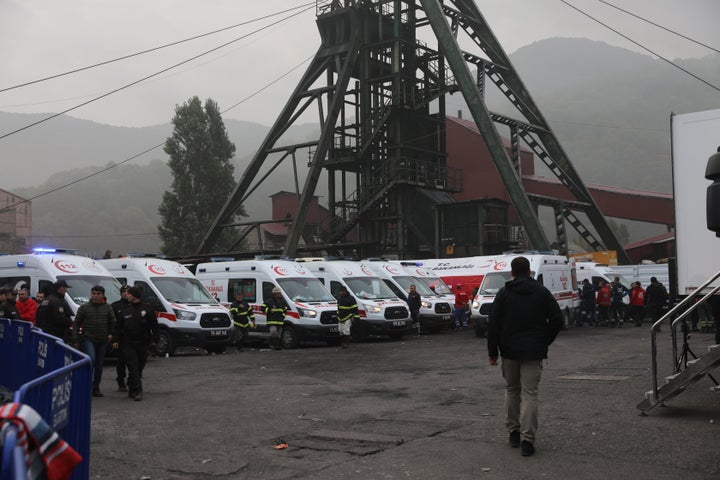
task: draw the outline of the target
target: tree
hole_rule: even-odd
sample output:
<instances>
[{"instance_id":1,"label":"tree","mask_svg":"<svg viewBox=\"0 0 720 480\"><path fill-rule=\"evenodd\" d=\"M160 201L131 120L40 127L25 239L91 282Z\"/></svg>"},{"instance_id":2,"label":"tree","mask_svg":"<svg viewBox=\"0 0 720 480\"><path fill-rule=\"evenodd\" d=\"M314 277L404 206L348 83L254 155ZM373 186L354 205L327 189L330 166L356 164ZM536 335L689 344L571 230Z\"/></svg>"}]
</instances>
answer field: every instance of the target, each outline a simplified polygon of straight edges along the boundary
<instances>
[{"instance_id":1,"label":"tree","mask_svg":"<svg viewBox=\"0 0 720 480\"><path fill-rule=\"evenodd\" d=\"M162 219L158 229L162 245L161 250L167 255L186 255L194 253L222 207L235 188L234 168L230 161L235 153L235 146L229 139L216 102L207 98L204 108L196 95L182 105L175 108L172 136L167 139L163 150L171 157L168 163L173 176L171 190L165 192L158 211ZM229 240L225 237L221 242Z\"/></svg>"}]
</instances>

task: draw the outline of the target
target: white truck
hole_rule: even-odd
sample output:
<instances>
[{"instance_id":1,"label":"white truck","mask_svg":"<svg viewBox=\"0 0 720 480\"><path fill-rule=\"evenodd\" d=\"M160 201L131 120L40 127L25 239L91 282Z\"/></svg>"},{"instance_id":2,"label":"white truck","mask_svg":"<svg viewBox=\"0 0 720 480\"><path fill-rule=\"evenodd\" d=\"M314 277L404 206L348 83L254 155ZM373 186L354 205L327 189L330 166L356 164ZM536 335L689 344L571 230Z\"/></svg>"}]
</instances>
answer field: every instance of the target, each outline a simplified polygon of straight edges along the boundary
<instances>
[{"instance_id":1,"label":"white truck","mask_svg":"<svg viewBox=\"0 0 720 480\"><path fill-rule=\"evenodd\" d=\"M712 277L720 270L720 257L717 253L720 246L720 241L714 232L708 229L708 219L713 218L711 212L706 212L707 207L714 207L716 221L719 198L714 198L714 203L707 195L707 188L711 183L705 179L709 156L717 153L720 143L720 109L671 116L672 155L673 175L673 193L675 210L676 264L676 279L677 293L682 296L690 294ZM719 284L720 280L716 280L706 290Z\"/></svg>"},{"instance_id":2,"label":"white truck","mask_svg":"<svg viewBox=\"0 0 720 480\"><path fill-rule=\"evenodd\" d=\"M248 330L248 338L263 339L270 338L265 316L260 306L272 295L273 287L279 287L289 307L281 334L281 340L284 348L297 348L302 341L323 341L336 346L340 340L337 316L337 301L317 278L300 263L281 259L272 260L248 260L200 263L196 269L197 277L209 291L213 293L225 305L229 306L238 292L242 292L244 300L248 302L253 310L256 328Z\"/></svg>"},{"instance_id":3,"label":"white truck","mask_svg":"<svg viewBox=\"0 0 720 480\"><path fill-rule=\"evenodd\" d=\"M215 298L210 294L187 268L176 262L159 258L147 257L125 257L97 261L112 273L122 284L139 286L143 292L143 300L149 303L155 308L159 326L159 341L156 346L156 350L159 355L173 355L177 347L188 346L203 348L212 353L219 353L224 351L233 337L233 325L228 310Z\"/></svg>"}]
</instances>

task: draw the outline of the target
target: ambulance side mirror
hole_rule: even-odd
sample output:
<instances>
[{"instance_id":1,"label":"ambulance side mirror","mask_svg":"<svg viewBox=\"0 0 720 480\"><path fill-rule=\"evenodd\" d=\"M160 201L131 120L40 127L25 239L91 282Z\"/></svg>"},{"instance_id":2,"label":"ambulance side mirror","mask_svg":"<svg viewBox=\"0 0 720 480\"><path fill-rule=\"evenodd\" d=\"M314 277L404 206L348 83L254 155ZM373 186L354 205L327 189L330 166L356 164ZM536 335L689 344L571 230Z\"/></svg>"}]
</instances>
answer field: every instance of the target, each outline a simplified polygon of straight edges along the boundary
<instances>
[{"instance_id":1,"label":"ambulance side mirror","mask_svg":"<svg viewBox=\"0 0 720 480\"><path fill-rule=\"evenodd\" d=\"M705 178L714 182L707 187L706 200L706 220L708 229L716 233L716 236L720 237L720 147L718 147L718 152L709 157L706 168Z\"/></svg>"}]
</instances>

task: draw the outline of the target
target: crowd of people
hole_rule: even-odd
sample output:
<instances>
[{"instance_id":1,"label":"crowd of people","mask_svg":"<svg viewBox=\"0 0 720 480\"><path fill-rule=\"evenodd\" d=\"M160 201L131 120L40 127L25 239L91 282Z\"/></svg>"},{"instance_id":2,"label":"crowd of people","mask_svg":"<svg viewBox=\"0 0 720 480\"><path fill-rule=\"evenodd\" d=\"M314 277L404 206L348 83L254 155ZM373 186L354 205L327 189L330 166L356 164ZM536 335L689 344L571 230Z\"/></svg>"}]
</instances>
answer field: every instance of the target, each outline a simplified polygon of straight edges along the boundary
<instances>
[{"instance_id":1,"label":"crowd of people","mask_svg":"<svg viewBox=\"0 0 720 480\"><path fill-rule=\"evenodd\" d=\"M619 277L615 277L612 282L600 281L597 287L587 279L584 279L579 289L579 293L581 301L581 311L576 321L576 326L582 326L586 323L590 326L607 326L621 328L626 320L632 321L635 326L641 326L645 318L651 318L654 324L667 309L669 300L667 289L658 281L656 277L652 277L647 289L643 288L641 282L634 282L629 289L621 283Z\"/></svg>"},{"instance_id":2,"label":"crowd of people","mask_svg":"<svg viewBox=\"0 0 720 480\"><path fill-rule=\"evenodd\" d=\"M138 287L123 286L121 290L122 299L110 305L107 301L104 287L97 285L91 288L89 301L80 305L73 320L72 312L65 299L65 295L70 286L65 280L59 280L32 299L28 285L21 285L19 289L0 288L0 317L31 322L43 331L82 351L90 357L93 368L92 397L103 397L100 387L102 379L104 360L109 347L118 352L117 377L119 391L127 391L130 398L139 401L143 399L142 372L150 350L158 339L158 326L155 312L149 304L142 301L142 290Z\"/></svg>"}]
</instances>

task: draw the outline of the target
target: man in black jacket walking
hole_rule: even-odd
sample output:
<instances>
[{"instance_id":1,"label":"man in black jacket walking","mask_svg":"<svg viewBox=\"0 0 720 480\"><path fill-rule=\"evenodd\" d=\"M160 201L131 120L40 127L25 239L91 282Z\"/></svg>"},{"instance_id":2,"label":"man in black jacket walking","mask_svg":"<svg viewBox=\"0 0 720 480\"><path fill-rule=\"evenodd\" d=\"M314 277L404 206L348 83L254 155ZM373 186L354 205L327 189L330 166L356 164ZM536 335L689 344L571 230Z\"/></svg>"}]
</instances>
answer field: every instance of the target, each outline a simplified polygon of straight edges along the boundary
<instances>
[{"instance_id":1,"label":"man in black jacket walking","mask_svg":"<svg viewBox=\"0 0 720 480\"><path fill-rule=\"evenodd\" d=\"M550 291L530 277L530 264L527 258L521 256L513 259L511 263L512 278L496 295L489 318L487 339L490 365L497 365L498 351L502 357L502 372L506 382L505 395L505 423L509 433L509 442L512 447L521 447L522 456L533 455L537 426L538 404L538 387L542 371L542 360L547 358L548 347L555 339L563 324L561 309Z\"/></svg>"},{"instance_id":2,"label":"man in black jacket walking","mask_svg":"<svg viewBox=\"0 0 720 480\"><path fill-rule=\"evenodd\" d=\"M46 333L57 337L66 343L70 338L70 328L72 324L71 317L71 312L65 301L65 294L70 287L65 280L58 280L53 286L52 291L40 302L36 311L36 325Z\"/></svg>"},{"instance_id":3,"label":"man in black jacket walking","mask_svg":"<svg viewBox=\"0 0 720 480\"><path fill-rule=\"evenodd\" d=\"M119 318L117 318L115 332L112 337L123 344L123 353L129 374L128 385L130 397L137 401L143 400L142 374L148 355L148 348L154 346L158 340L158 324L155 312L150 304L141 301L141 289L137 286L131 286L127 292L128 305L121 306ZM112 348L117 348L118 344L114 343Z\"/></svg>"}]
</instances>

